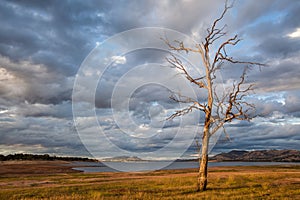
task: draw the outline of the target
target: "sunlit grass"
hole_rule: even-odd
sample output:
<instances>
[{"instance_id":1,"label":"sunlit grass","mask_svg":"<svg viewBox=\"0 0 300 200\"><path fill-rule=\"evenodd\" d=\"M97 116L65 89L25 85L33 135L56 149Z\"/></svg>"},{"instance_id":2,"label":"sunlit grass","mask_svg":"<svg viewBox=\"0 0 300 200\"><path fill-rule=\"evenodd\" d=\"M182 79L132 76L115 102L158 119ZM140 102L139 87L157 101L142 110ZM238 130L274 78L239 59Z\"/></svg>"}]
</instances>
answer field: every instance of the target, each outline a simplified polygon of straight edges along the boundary
<instances>
[{"instance_id":1,"label":"sunlit grass","mask_svg":"<svg viewBox=\"0 0 300 200\"><path fill-rule=\"evenodd\" d=\"M0 199L50 199L54 200L73 199L163 199L260 199L300 199L300 166L288 167L271 167L234 167L210 168L208 190L202 194L195 191L196 185L196 170L170 170L154 172L132 173L100 173L88 174L78 173L60 174L48 176L4 177L0 179Z\"/></svg>"}]
</instances>

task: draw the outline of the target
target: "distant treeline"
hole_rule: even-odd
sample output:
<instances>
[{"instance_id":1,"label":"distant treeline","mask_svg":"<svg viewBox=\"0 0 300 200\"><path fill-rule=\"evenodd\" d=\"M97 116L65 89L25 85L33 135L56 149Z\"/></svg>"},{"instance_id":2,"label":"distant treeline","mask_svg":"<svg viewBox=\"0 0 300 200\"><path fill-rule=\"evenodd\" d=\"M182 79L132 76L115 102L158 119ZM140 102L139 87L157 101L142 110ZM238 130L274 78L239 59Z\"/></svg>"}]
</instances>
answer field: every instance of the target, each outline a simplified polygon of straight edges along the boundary
<instances>
[{"instance_id":1,"label":"distant treeline","mask_svg":"<svg viewBox=\"0 0 300 200\"><path fill-rule=\"evenodd\" d=\"M78 157L67 157L51 156L48 154L38 155L30 154L26 154L21 153L17 154L10 154L5 156L0 154L0 161L18 160L42 160L51 161L55 160L72 161L98 161L95 159L84 158Z\"/></svg>"}]
</instances>

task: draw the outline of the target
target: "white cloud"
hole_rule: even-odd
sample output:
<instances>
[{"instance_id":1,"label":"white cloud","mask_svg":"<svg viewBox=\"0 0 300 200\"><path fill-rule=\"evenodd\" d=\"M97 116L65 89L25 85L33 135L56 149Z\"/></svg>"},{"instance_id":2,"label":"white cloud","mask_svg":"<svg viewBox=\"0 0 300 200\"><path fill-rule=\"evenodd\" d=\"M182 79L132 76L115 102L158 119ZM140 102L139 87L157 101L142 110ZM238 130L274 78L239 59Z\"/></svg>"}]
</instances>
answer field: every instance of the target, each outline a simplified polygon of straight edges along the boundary
<instances>
[{"instance_id":1,"label":"white cloud","mask_svg":"<svg viewBox=\"0 0 300 200\"><path fill-rule=\"evenodd\" d=\"M3 114L8 112L10 110L0 110L0 114Z\"/></svg>"},{"instance_id":2,"label":"white cloud","mask_svg":"<svg viewBox=\"0 0 300 200\"><path fill-rule=\"evenodd\" d=\"M112 56L111 59L113 63L113 66L115 66L119 64L125 64L126 62L127 61L125 56Z\"/></svg>"},{"instance_id":3,"label":"white cloud","mask_svg":"<svg viewBox=\"0 0 300 200\"><path fill-rule=\"evenodd\" d=\"M293 38L300 38L300 28L297 28L295 31L287 35L288 37Z\"/></svg>"}]
</instances>

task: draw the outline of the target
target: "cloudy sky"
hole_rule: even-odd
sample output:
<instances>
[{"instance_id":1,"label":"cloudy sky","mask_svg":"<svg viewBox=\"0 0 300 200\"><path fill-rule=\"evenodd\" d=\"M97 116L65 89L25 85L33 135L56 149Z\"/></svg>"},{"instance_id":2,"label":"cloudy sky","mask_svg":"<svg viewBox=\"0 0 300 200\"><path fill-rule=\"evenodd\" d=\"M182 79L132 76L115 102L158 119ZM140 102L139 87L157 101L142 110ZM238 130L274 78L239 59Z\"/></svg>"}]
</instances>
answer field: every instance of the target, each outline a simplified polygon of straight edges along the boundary
<instances>
[{"instance_id":1,"label":"cloudy sky","mask_svg":"<svg viewBox=\"0 0 300 200\"><path fill-rule=\"evenodd\" d=\"M42 1L36 0L16 1L0 1L0 154L19 153L47 153L56 155L109 157L123 155L134 155L146 157L177 157L184 153L185 157L195 154L196 145L193 138L201 133L201 114L193 113L180 118L168 121L163 120L181 106L169 99L172 90L203 99L202 93L194 90L177 72L166 66L165 57L169 55L168 49L159 37L166 37L172 40L179 39L191 45L193 41L201 42L210 24L220 13L224 6L224 1L173 0L139 1ZM235 149L299 149L300 134L300 1L290 0L265 0L261 1L241 0L235 2L234 8L230 9L222 23L227 25L227 34L238 34L243 40L236 48L229 51L235 58L258 61L269 65L260 69L253 68L248 74L247 82L256 84L256 91L247 98L256 105L257 117L250 122L235 122L226 126L230 139L220 131L212 141L212 153L225 152ZM242 66L227 66L222 71L222 85L226 87L241 75ZM192 63L190 69L192 74L204 72L200 62L196 62L200 55L181 54L182 58Z\"/></svg>"}]
</instances>

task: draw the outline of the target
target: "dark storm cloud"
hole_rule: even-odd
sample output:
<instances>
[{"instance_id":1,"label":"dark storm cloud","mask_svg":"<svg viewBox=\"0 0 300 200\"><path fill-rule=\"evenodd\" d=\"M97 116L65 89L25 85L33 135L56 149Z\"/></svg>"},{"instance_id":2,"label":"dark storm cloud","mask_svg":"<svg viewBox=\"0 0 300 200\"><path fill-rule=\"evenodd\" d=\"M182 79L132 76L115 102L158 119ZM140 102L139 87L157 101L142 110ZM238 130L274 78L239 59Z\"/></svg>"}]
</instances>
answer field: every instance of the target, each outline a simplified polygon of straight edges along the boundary
<instances>
[{"instance_id":1,"label":"dark storm cloud","mask_svg":"<svg viewBox=\"0 0 300 200\"><path fill-rule=\"evenodd\" d=\"M269 91L271 91L269 92L290 90L299 89L299 85L300 83L298 78L300 74L299 67L299 57L297 56L291 56L291 57L284 59L275 59L272 61L270 61L269 66L262 68L262 70L258 72L253 72L253 74L249 75L251 78L256 84L256 85L257 90Z\"/></svg>"},{"instance_id":2,"label":"dark storm cloud","mask_svg":"<svg viewBox=\"0 0 300 200\"><path fill-rule=\"evenodd\" d=\"M12 62L31 59L32 64L43 64L49 72L67 77L75 74L80 64L88 53L95 45L97 41L101 41L105 38L115 33L133 28L144 26L162 26L169 27L188 32L193 27L200 17L203 17L207 11L206 7L210 7L214 4L187 2L186 3L180 2L164 1L161 5L156 2L141 2L137 1L112 3L104 1L71 2L67 1L38 2L34 1L10 1L0 3L2 19L1 23L2 27L0 33L0 52L3 56L7 56ZM33 103L37 102L46 103L57 103L70 99L70 90L66 87L61 93L57 93L58 98L41 94L40 89L35 89L35 87L29 86L28 96L27 100ZM179 13L184 13L186 9L198 10L191 15L187 15L183 18ZM60 77L59 86L65 87L63 79L65 77ZM54 89L44 84L42 87L49 90ZM170 9L170 12L163 12L166 8ZM142 55L137 58L145 61ZM40 84L34 80L36 86ZM177 23L180 17L181 24ZM24 78L29 79L25 74ZM176 13L173 17L172 13Z\"/></svg>"},{"instance_id":3,"label":"dark storm cloud","mask_svg":"<svg viewBox=\"0 0 300 200\"><path fill-rule=\"evenodd\" d=\"M278 37L272 37L264 39L258 48L265 53L264 55L270 58L279 58L277 57L285 58L289 56L289 54L290 54L294 55L299 54L300 46L300 42L296 40L296 41L289 38L285 36L284 37L280 36Z\"/></svg>"},{"instance_id":4,"label":"dark storm cloud","mask_svg":"<svg viewBox=\"0 0 300 200\"><path fill-rule=\"evenodd\" d=\"M93 23L96 27L98 23L102 24L102 20L96 14L106 7L101 5L98 9L87 3L83 4L71 4L68 2L55 2L39 3L31 1L0 2L1 15L3 15L1 22L2 27L0 31L0 53L10 59L10 64L16 62L12 68L6 65L2 66L23 83L24 88L23 95L18 96L21 102L26 100L31 103L58 104L64 101L69 101L71 97L72 87L70 83L70 75L74 75L84 57L94 45L94 41L90 41L91 35L95 38L102 36L95 30L87 28ZM33 73L30 70L30 65L41 65L45 68L42 75L38 70ZM5 93L6 99L16 101L17 96ZM31 60L25 65L22 60ZM21 69L18 65L24 65ZM14 88L9 89L14 91Z\"/></svg>"},{"instance_id":5,"label":"dark storm cloud","mask_svg":"<svg viewBox=\"0 0 300 200\"><path fill-rule=\"evenodd\" d=\"M55 1L44 3L38 3L30 1L1 2L1 9L6 10L5 15L1 19L2 28L0 34L1 50L1 54L8 56L13 60L19 60L31 57L34 62L46 64L49 70L56 70L67 75L74 75L78 66L85 56L94 46L97 38L101 39L103 32L102 28L105 24L101 16L102 11L110 9L108 3L102 2L97 2L97 8L93 4L80 2L74 3L66 1ZM90 38L95 38L91 42Z\"/></svg>"},{"instance_id":6,"label":"dark storm cloud","mask_svg":"<svg viewBox=\"0 0 300 200\"><path fill-rule=\"evenodd\" d=\"M286 113L289 113L294 116L299 118L300 110L300 95L299 91L290 91L285 94L285 107Z\"/></svg>"},{"instance_id":7,"label":"dark storm cloud","mask_svg":"<svg viewBox=\"0 0 300 200\"><path fill-rule=\"evenodd\" d=\"M296 19L299 15L299 11L298 13L300 3L293 0L288 0L284 2L279 0L266 0L261 2L249 1L244 1L242 4L236 3L236 10L239 10L232 16L236 18L233 19L235 21L233 25L234 29L245 30L241 33L249 35L254 35L259 38L263 38L266 36L273 36L280 33L290 31L295 27L299 26L299 20ZM268 32L268 35L263 35L263 31Z\"/></svg>"},{"instance_id":8,"label":"dark storm cloud","mask_svg":"<svg viewBox=\"0 0 300 200\"><path fill-rule=\"evenodd\" d=\"M223 1L176 1L170 0L156 1L0 1L0 8L0 124L0 145L7 145L7 149L19 148L34 152L26 147L31 145L38 152L47 152L71 154L79 154L85 150L72 126L71 96L75 75L82 61L95 46L114 34L133 28L152 26L172 28L192 36L196 40L203 39L207 26L216 17L223 6ZM215 148L219 151L227 149L297 148L300 112L299 81L299 58L300 46L299 39L287 36L300 27L300 2L292 0L288 1L275 1L267 0L260 2L250 1L237 1L224 20L228 23L228 33L237 32L244 40L237 50L232 52L236 58L259 61L269 65L263 69L249 71L248 83L256 82L258 92L249 99L257 105L257 114L261 119L250 123L245 122L228 125L228 132L232 133L232 141L218 144ZM135 66L147 63L165 63L166 52L151 50L144 50L128 53L124 64L112 65L99 82L95 102L100 125L111 134L110 137L123 148L132 151L151 151L162 147L173 139L172 130L180 125L180 120L169 121L161 124L160 120L173 112L177 104L169 100L169 94L166 88L153 86L137 88L130 97L129 109L131 119L124 119L121 125L145 135L147 126L151 126L153 132L167 131L166 135L153 137L144 141L132 138L119 137L118 130L122 129L110 121L110 112L112 92L118 80ZM152 70L137 71L134 77L128 78L127 84L134 85L136 77L153 76L163 80L168 73ZM231 84L230 79L239 78L243 67L238 65L231 68L226 66L223 77L226 86ZM89 116L84 112L87 106L80 101L83 111L80 115L86 123L85 127L89 126ZM184 125L195 124L195 118L189 115ZM120 98L117 103L121 103L125 99ZM202 95L198 94L200 100Z\"/></svg>"},{"instance_id":9,"label":"dark storm cloud","mask_svg":"<svg viewBox=\"0 0 300 200\"><path fill-rule=\"evenodd\" d=\"M254 45L255 45L254 49L260 50L260 47L263 47L262 51L267 53L270 51L270 54L267 56L272 55L271 53L275 51L271 49L266 47L271 47L266 45L269 41L271 46L274 43L273 46L276 49L277 48L282 51L276 51L276 56L280 55L282 57L284 52L285 54L285 58L288 54L287 53L293 53L290 51L286 53L283 51L286 50L299 50L296 46L298 42L297 39L292 39L288 37L288 34L294 31L299 25L300 24L290 27L291 26L286 27L284 26L290 25L287 19L282 19L278 22L274 22L271 17L268 21L264 21L260 23L253 27L253 29L248 30L246 34L254 39L255 41ZM293 42L297 42L295 44L291 43ZM295 17L296 13L293 16ZM290 47L288 46L291 45Z\"/></svg>"},{"instance_id":10,"label":"dark storm cloud","mask_svg":"<svg viewBox=\"0 0 300 200\"><path fill-rule=\"evenodd\" d=\"M73 83L73 77L66 77L61 74L57 74L53 72L49 72L46 66L44 65L33 64L33 63L27 61L13 62L5 57L0 57L0 60L3 67L0 71L1 76L3 76L3 79L0 83L1 86L0 91L2 100L5 105L11 105L18 104L24 102L34 103L53 104L59 104L64 101L70 101Z\"/></svg>"},{"instance_id":11,"label":"dark storm cloud","mask_svg":"<svg viewBox=\"0 0 300 200\"><path fill-rule=\"evenodd\" d=\"M62 102L64 103L54 105L52 104L48 105L42 104L20 104L20 106L16 111L15 110L16 114L20 114L24 116L25 117L50 117L66 119L71 119L72 117L72 113L71 104L68 102Z\"/></svg>"},{"instance_id":12,"label":"dark storm cloud","mask_svg":"<svg viewBox=\"0 0 300 200\"><path fill-rule=\"evenodd\" d=\"M125 58L127 63L121 64L117 64L114 62L110 64L102 76L98 84L95 103L96 103L96 107L101 108L110 108L111 104L112 93L119 79L124 76L129 72L140 65L144 65L146 63L161 63L165 62L165 58L168 54L167 52L157 49L145 49L141 50L136 50L121 56ZM158 90L157 88L151 91L148 91L150 87L147 87L147 91L136 88L138 93L144 92L142 95L133 93L132 95L138 95L139 97L132 98L132 102L134 99L142 101L145 100L146 102L157 101L168 102L169 100L168 96L162 94L166 93L164 92L170 93L162 87ZM137 77L149 76L147 73L152 70L150 65L149 70L140 72L140 74L135 72L135 76L131 77L133 81L129 83L134 85L134 78ZM154 93L151 95L145 95L145 92L149 92ZM135 103L132 103L131 106L135 106Z\"/></svg>"},{"instance_id":13,"label":"dark storm cloud","mask_svg":"<svg viewBox=\"0 0 300 200\"><path fill-rule=\"evenodd\" d=\"M244 39L241 43L242 47L236 51L234 57L241 58L244 60L254 60L269 65L261 70L254 70L249 73L248 81L256 83L258 89L273 91L295 89L295 88L299 89L299 79L296 78L299 73L299 64L300 42L299 38L292 38L287 35L296 30L300 25L298 18L299 16L300 3L293 1L284 2L280 1L266 1L260 2L250 1L246 1L242 4L236 4L237 9L238 11L235 16L231 19L233 24L234 29L238 30L239 35ZM232 71L237 71L230 67L227 75L225 72L224 77L225 81L227 77L233 77ZM241 73L239 70L236 75Z\"/></svg>"},{"instance_id":14,"label":"dark storm cloud","mask_svg":"<svg viewBox=\"0 0 300 200\"><path fill-rule=\"evenodd\" d=\"M281 126L274 122L275 128L272 124L267 125L263 125L263 124L250 127L246 127L241 129L235 130L231 128L228 128L227 131L230 135L229 139L224 135L219 139L217 144L214 148L213 152L218 153L223 152L227 152L233 149L242 149L246 150L263 149L298 149L299 137L298 130L299 132L299 125L294 125L290 124L285 126Z\"/></svg>"}]
</instances>

